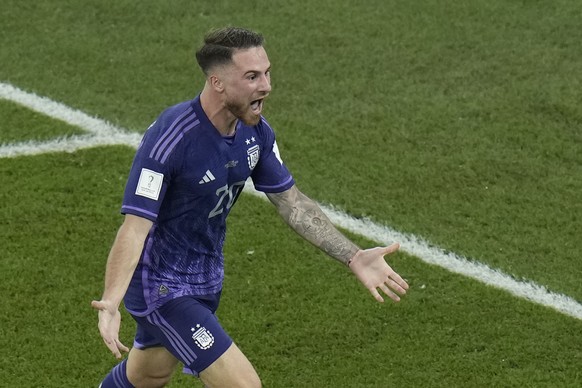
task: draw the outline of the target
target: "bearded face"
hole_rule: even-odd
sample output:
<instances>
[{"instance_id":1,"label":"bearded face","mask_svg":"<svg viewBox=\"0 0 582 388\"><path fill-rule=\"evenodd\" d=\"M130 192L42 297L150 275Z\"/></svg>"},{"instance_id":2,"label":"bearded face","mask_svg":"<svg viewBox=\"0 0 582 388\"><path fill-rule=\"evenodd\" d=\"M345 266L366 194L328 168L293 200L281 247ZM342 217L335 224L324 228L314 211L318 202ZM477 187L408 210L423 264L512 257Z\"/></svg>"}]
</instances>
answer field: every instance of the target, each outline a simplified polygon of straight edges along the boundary
<instances>
[{"instance_id":1,"label":"bearded face","mask_svg":"<svg viewBox=\"0 0 582 388\"><path fill-rule=\"evenodd\" d=\"M263 105L264 97L260 99L254 100L249 102L248 99L238 100L234 98L227 98L225 104L227 108L236 118L240 120L245 124L251 126L258 124L260 120Z\"/></svg>"},{"instance_id":2,"label":"bearded face","mask_svg":"<svg viewBox=\"0 0 582 388\"><path fill-rule=\"evenodd\" d=\"M271 90L270 73L270 63L263 47L255 47L238 51L234 53L232 63L225 71L223 77L225 105L232 115L247 125L256 125L260 120L264 104L264 100L268 95Z\"/></svg>"}]
</instances>

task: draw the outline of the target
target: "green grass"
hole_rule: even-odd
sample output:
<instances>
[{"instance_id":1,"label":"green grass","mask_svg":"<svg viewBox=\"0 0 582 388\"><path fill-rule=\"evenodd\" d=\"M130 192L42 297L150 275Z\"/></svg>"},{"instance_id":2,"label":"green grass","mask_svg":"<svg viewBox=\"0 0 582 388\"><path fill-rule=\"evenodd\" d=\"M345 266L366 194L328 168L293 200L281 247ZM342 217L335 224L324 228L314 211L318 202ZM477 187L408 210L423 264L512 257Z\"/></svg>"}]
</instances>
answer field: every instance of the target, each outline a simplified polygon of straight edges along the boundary
<instances>
[{"instance_id":1,"label":"green grass","mask_svg":"<svg viewBox=\"0 0 582 388\"><path fill-rule=\"evenodd\" d=\"M399 254L392 259L393 264L411 283L412 291L400 305L378 305L346 270L306 244L277 219L271 205L254 198L243 195L229 222L230 234L225 251L228 259L224 301L219 311L220 320L256 365L267 387L312 386L381 387L394 380L410 386L452 386L469 385L492 386L574 386L581 381L578 369L581 323L469 280L423 264L414 258ZM7 242L5 249L10 260L3 260L0 269L5 276L0 290L4 296L2 310L14 312L3 317L1 324L4 351L18 345L17 356L9 352L3 353L4 381L12 381L14 386L82 386L99 379L115 362L101 343L89 301L100 295L104 260L120 219L117 210L127 166L131 161L132 151L124 147L109 147L63 155L50 155L1 161L1 171L28 177L19 181L20 190L28 195L33 208L23 209L21 198L14 196L3 196L2 201L10 211L1 215L8 226L1 228ZM121 338L131 344L133 322L126 314ZM49 170L58 170L66 180L56 181ZM187 376L179 376L172 386L188 381ZM374 244L352 235L362 245ZM29 372L30 364L37 367L34 373Z\"/></svg>"},{"instance_id":2,"label":"green grass","mask_svg":"<svg viewBox=\"0 0 582 388\"><path fill-rule=\"evenodd\" d=\"M264 32L273 69L273 92L266 104L266 116L277 132L279 146L301 189L318 201L337 205L355 217L366 216L397 229L425 237L434 244L581 300L579 254L582 250L582 180L582 96L581 9L576 1L429 1L309 2L253 1L249 3L177 1L89 1L78 4L69 0L42 2L6 0L0 8L0 79L135 131L143 131L165 106L195 96L203 82L192 55L205 30L222 25L244 25ZM412 283L411 293L398 305L378 305L344 269L298 238L279 220L270 204L244 195L230 217L226 249L227 277L219 317L269 387L499 386L580 387L581 322L398 253L390 263ZM126 147L104 147L74 153L0 159L0 236L5 254L0 262L0 363L0 381L14 387L94 387L115 363L101 342L89 302L101 294L105 258L121 220L118 210L133 151ZM77 129L0 99L0 143L51 138L79 133ZM126 314L121 338L131 344L133 322ZM178 374L170 386L188 386L193 379ZM363 247L375 244L353 235Z\"/></svg>"}]
</instances>

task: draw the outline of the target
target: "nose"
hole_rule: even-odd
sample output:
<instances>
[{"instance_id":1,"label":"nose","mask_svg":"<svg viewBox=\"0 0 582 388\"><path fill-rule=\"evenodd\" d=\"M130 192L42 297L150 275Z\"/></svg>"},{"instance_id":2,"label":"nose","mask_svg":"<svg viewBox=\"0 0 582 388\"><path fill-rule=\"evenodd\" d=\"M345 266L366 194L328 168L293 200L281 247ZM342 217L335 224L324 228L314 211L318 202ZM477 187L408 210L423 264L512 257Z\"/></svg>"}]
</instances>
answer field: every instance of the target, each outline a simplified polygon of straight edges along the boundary
<instances>
[{"instance_id":1,"label":"nose","mask_svg":"<svg viewBox=\"0 0 582 388\"><path fill-rule=\"evenodd\" d=\"M271 83L270 76L267 74L263 74L261 77L261 81L259 86L260 90L260 91L265 92L267 93L271 91Z\"/></svg>"}]
</instances>

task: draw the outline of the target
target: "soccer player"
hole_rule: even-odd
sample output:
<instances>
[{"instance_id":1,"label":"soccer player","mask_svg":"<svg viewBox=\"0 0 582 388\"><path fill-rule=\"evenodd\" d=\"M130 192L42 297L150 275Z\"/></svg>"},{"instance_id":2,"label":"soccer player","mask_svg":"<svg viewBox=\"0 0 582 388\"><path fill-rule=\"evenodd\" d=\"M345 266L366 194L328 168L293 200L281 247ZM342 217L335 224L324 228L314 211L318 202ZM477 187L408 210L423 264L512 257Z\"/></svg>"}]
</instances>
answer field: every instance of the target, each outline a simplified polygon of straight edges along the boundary
<instances>
[{"instance_id":1,"label":"soccer player","mask_svg":"<svg viewBox=\"0 0 582 388\"><path fill-rule=\"evenodd\" d=\"M243 189L246 180L250 177L256 189L264 192L286 222L300 235L349 268L379 302L383 301L380 291L397 302L409 286L385 261L384 256L398 250L398 244L363 250L359 248L336 229L315 202L300 192L279 154L273 130L261 114L265 101L271 90L270 63L263 45L263 35L241 28L226 28L210 32L195 56L206 77L204 88L196 98L166 109L147 130L136 153L126 186L121 212L125 215L107 260L104 291L101 300L91 302L99 317L99 331L107 347L120 360L122 351L129 352L128 358L113 368L102 382L100 387L160 387L167 383L178 363L183 362L185 371L198 376L207 387L261 387L261 382L252 365L221 326L214 314L219 303L223 279L223 247L226 217ZM120 317L119 306L122 300L137 324L133 346L130 351L119 339Z\"/></svg>"}]
</instances>

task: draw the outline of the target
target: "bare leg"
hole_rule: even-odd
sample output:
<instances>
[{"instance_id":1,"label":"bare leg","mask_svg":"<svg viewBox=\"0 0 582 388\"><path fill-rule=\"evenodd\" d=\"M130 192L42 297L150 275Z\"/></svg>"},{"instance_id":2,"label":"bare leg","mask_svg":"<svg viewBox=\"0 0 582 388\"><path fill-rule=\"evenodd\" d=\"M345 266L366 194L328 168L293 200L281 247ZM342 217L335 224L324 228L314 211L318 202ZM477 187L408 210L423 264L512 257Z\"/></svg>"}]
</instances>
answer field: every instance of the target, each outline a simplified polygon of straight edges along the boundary
<instances>
[{"instance_id":1,"label":"bare leg","mask_svg":"<svg viewBox=\"0 0 582 388\"><path fill-rule=\"evenodd\" d=\"M127 377L134 386L141 388L155 388L165 386L169 381L179 361L164 347L153 347L147 349L141 350L134 348L131 349L128 357L127 368Z\"/></svg>"},{"instance_id":2,"label":"bare leg","mask_svg":"<svg viewBox=\"0 0 582 388\"><path fill-rule=\"evenodd\" d=\"M200 373L200 378L207 388L261 388L261 382L254 368L250 362L237 346L233 343L226 352L207 368Z\"/></svg>"}]
</instances>

